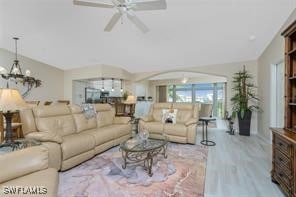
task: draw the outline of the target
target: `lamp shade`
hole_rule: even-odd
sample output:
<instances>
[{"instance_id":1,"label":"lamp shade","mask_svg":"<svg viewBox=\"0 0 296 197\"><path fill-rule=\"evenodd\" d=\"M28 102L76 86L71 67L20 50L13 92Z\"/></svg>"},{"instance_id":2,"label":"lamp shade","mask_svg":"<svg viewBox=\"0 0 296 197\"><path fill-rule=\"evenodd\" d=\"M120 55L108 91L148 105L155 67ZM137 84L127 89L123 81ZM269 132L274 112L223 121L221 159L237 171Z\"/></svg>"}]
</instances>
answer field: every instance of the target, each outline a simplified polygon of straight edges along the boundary
<instances>
[{"instance_id":1,"label":"lamp shade","mask_svg":"<svg viewBox=\"0 0 296 197\"><path fill-rule=\"evenodd\" d=\"M136 103L136 97L132 95L130 95L126 98L128 99L123 103L132 104Z\"/></svg>"},{"instance_id":2,"label":"lamp shade","mask_svg":"<svg viewBox=\"0 0 296 197\"><path fill-rule=\"evenodd\" d=\"M5 112L10 111L15 111L23 108L27 106L25 101L23 99L18 90L14 89L0 89L0 110L5 113Z\"/></svg>"}]
</instances>

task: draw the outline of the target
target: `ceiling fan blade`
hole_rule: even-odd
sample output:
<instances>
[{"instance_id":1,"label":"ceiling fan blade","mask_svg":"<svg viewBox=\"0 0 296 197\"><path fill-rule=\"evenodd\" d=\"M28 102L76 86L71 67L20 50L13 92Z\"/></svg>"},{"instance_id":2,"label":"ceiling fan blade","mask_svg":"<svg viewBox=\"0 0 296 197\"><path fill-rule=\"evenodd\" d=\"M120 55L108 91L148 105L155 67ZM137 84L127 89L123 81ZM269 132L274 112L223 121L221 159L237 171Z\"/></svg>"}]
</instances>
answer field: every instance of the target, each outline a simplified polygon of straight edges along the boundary
<instances>
[{"instance_id":1,"label":"ceiling fan blade","mask_svg":"<svg viewBox=\"0 0 296 197\"><path fill-rule=\"evenodd\" d=\"M143 33L147 33L149 30L148 28L137 16L130 12L127 12L127 16L129 20L130 19L133 24L140 29Z\"/></svg>"},{"instance_id":2,"label":"ceiling fan blade","mask_svg":"<svg viewBox=\"0 0 296 197\"><path fill-rule=\"evenodd\" d=\"M104 30L105 31L110 32L119 20L121 18L122 14L120 13L115 13L112 17L109 22L106 26Z\"/></svg>"},{"instance_id":3,"label":"ceiling fan blade","mask_svg":"<svg viewBox=\"0 0 296 197\"><path fill-rule=\"evenodd\" d=\"M114 6L113 4L101 3L86 1L73 0L73 4L75 5L84 6L93 7L108 8L113 8Z\"/></svg>"},{"instance_id":4,"label":"ceiling fan blade","mask_svg":"<svg viewBox=\"0 0 296 197\"><path fill-rule=\"evenodd\" d=\"M139 11L152 10L163 10L167 8L167 5L165 0L153 0L155 1L151 1L143 2L145 1L135 2L130 3L133 5L131 9L135 11Z\"/></svg>"},{"instance_id":5,"label":"ceiling fan blade","mask_svg":"<svg viewBox=\"0 0 296 197\"><path fill-rule=\"evenodd\" d=\"M129 3L139 3L148 2L159 1L161 0L125 0Z\"/></svg>"}]
</instances>

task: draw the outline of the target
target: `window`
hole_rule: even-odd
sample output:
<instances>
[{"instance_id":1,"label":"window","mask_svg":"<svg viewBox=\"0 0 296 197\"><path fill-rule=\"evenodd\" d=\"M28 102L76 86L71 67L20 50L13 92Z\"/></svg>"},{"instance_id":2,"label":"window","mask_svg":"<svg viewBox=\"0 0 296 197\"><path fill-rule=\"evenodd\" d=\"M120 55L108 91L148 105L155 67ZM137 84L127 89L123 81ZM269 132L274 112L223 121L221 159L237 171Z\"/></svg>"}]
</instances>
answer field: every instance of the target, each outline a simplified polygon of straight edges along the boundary
<instances>
[{"instance_id":1,"label":"window","mask_svg":"<svg viewBox=\"0 0 296 197\"><path fill-rule=\"evenodd\" d=\"M225 109L225 84L223 83L218 83L216 87L217 95L216 103L216 107L214 111L215 116L222 117L224 117Z\"/></svg>"},{"instance_id":2,"label":"window","mask_svg":"<svg viewBox=\"0 0 296 197\"><path fill-rule=\"evenodd\" d=\"M211 84L196 84L194 85L195 89L195 101L197 102L213 104L213 90L214 84L210 83Z\"/></svg>"},{"instance_id":3,"label":"window","mask_svg":"<svg viewBox=\"0 0 296 197\"><path fill-rule=\"evenodd\" d=\"M176 102L192 102L192 86L191 84L188 84L184 85L177 85L175 86L176 98Z\"/></svg>"},{"instance_id":4,"label":"window","mask_svg":"<svg viewBox=\"0 0 296 197\"><path fill-rule=\"evenodd\" d=\"M168 85L167 88L168 92L167 99L168 102L174 102L174 85Z\"/></svg>"},{"instance_id":5,"label":"window","mask_svg":"<svg viewBox=\"0 0 296 197\"><path fill-rule=\"evenodd\" d=\"M220 117L224 117L225 107L225 83L207 83L205 84L195 84L173 85L168 85L167 88L167 101L170 102L193 102L208 103L213 105L213 116Z\"/></svg>"}]
</instances>

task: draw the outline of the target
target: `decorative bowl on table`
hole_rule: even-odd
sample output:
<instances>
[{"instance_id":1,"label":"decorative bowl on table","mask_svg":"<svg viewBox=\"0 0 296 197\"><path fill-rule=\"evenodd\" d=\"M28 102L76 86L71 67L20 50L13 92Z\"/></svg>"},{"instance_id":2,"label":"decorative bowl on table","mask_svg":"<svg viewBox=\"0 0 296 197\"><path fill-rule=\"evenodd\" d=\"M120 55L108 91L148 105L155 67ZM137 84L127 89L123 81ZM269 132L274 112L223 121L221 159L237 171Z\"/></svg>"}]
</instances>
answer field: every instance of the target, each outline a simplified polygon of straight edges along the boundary
<instances>
[{"instance_id":1,"label":"decorative bowl on table","mask_svg":"<svg viewBox=\"0 0 296 197\"><path fill-rule=\"evenodd\" d=\"M139 131L138 135L140 139L142 142L146 142L149 137L149 133L148 129L144 128L143 129Z\"/></svg>"}]
</instances>

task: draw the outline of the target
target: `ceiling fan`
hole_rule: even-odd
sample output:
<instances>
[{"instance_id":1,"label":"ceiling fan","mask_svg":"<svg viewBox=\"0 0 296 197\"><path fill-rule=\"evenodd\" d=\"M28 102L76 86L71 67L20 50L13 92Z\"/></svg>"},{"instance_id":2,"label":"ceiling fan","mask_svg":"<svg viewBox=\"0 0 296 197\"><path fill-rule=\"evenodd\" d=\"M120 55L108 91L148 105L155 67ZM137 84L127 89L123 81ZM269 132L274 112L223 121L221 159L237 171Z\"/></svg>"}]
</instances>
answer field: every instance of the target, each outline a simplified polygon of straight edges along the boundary
<instances>
[{"instance_id":1,"label":"ceiling fan","mask_svg":"<svg viewBox=\"0 0 296 197\"><path fill-rule=\"evenodd\" d=\"M73 4L75 5L84 6L94 7L105 8L113 8L117 9L117 11L112 17L106 26L104 30L105 31L110 32L119 20L125 13L127 17L137 28L139 28L143 33L147 33L149 30L147 26L134 14L134 11L160 10L166 9L167 8L166 1L164 0L112 0L112 4L110 3L87 1L73 0Z\"/></svg>"}]
</instances>

